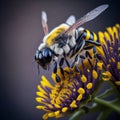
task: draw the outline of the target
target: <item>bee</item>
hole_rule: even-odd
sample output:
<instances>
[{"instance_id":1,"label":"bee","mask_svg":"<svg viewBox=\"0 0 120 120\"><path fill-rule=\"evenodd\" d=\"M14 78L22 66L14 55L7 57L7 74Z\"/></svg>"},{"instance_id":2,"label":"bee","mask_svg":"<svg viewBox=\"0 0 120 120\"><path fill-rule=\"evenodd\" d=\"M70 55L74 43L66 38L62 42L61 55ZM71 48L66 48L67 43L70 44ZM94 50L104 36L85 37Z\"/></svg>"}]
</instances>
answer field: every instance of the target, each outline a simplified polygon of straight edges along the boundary
<instances>
[{"instance_id":1,"label":"bee","mask_svg":"<svg viewBox=\"0 0 120 120\"><path fill-rule=\"evenodd\" d=\"M44 70L48 69L50 64L54 62L54 67L53 71L56 75L56 81L59 82L60 82L60 78L57 74L57 71L58 65L63 75L64 73L64 69L63 71L62 66L64 62L64 60L69 68L71 66L68 61L70 58L70 60L73 59L73 63L72 67L77 62L79 57L85 54L87 55L89 50L92 49L96 52L96 46L100 46L100 44L97 40L97 37L95 33L81 27L83 24L94 19L95 18L100 14L107 9L109 5L106 4L99 6L86 14L82 17L76 21L74 16L70 16L66 21L66 23L64 23L55 28L50 32L49 33L47 22L47 16L46 12L43 11L42 14L42 24L43 30L45 35L43 39L43 43L40 44L37 51L36 52L35 56L35 60L38 64L38 66L40 65ZM60 61L59 62L59 66L57 63L59 57L61 57Z\"/></svg>"}]
</instances>

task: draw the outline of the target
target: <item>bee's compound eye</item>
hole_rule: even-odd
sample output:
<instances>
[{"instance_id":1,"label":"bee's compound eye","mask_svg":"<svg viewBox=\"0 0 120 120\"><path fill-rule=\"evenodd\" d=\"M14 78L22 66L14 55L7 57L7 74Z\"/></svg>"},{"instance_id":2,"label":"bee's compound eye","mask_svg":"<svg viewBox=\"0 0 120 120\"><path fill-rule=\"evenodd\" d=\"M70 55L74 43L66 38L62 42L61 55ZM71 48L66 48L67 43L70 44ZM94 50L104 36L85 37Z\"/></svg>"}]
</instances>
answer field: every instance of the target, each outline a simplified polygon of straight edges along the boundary
<instances>
[{"instance_id":1,"label":"bee's compound eye","mask_svg":"<svg viewBox=\"0 0 120 120\"><path fill-rule=\"evenodd\" d=\"M51 62L52 57L52 53L50 49L46 48L47 49L44 49L42 53L43 53L43 56L46 61L47 62L49 62L47 63Z\"/></svg>"},{"instance_id":2,"label":"bee's compound eye","mask_svg":"<svg viewBox=\"0 0 120 120\"><path fill-rule=\"evenodd\" d=\"M42 55L40 51L36 51L35 58L36 61L42 58Z\"/></svg>"},{"instance_id":3,"label":"bee's compound eye","mask_svg":"<svg viewBox=\"0 0 120 120\"><path fill-rule=\"evenodd\" d=\"M39 60L43 58L43 56L41 52L40 52L38 56Z\"/></svg>"}]
</instances>

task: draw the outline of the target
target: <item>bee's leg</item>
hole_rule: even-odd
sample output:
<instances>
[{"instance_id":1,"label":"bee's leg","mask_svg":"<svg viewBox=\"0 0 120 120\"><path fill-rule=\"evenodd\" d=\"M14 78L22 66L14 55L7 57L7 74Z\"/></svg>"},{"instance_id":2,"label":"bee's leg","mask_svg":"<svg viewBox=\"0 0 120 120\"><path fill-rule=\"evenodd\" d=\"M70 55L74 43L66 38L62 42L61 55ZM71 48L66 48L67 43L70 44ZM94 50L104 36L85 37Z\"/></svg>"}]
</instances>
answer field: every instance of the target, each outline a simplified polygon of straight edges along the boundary
<instances>
[{"instance_id":1,"label":"bee's leg","mask_svg":"<svg viewBox=\"0 0 120 120\"><path fill-rule=\"evenodd\" d=\"M64 71L62 67L64 63L64 57L60 59L59 65L60 71L64 78Z\"/></svg>"},{"instance_id":2,"label":"bee's leg","mask_svg":"<svg viewBox=\"0 0 120 120\"><path fill-rule=\"evenodd\" d=\"M92 59L92 57L89 52L90 51L86 51L85 54L85 56L91 59Z\"/></svg>"},{"instance_id":3,"label":"bee's leg","mask_svg":"<svg viewBox=\"0 0 120 120\"><path fill-rule=\"evenodd\" d=\"M101 46L101 44L99 42L91 40L86 40L86 43L89 43L97 46Z\"/></svg>"},{"instance_id":4,"label":"bee's leg","mask_svg":"<svg viewBox=\"0 0 120 120\"><path fill-rule=\"evenodd\" d=\"M77 55L71 65L71 68L75 68L75 71L78 72L79 72L78 64L79 60L79 55Z\"/></svg>"},{"instance_id":5,"label":"bee's leg","mask_svg":"<svg viewBox=\"0 0 120 120\"><path fill-rule=\"evenodd\" d=\"M94 46L93 49L94 57L96 58L97 57L97 53L96 46Z\"/></svg>"},{"instance_id":6,"label":"bee's leg","mask_svg":"<svg viewBox=\"0 0 120 120\"><path fill-rule=\"evenodd\" d=\"M68 73L68 71L64 70L62 67L64 63L64 60L68 68L70 68L70 65L65 56L62 58L61 59L59 63L60 70L63 76L64 76L64 72Z\"/></svg>"},{"instance_id":7,"label":"bee's leg","mask_svg":"<svg viewBox=\"0 0 120 120\"><path fill-rule=\"evenodd\" d=\"M56 76L56 82L60 82L61 81L60 78L57 73L57 62L55 60L54 65L53 72Z\"/></svg>"}]
</instances>

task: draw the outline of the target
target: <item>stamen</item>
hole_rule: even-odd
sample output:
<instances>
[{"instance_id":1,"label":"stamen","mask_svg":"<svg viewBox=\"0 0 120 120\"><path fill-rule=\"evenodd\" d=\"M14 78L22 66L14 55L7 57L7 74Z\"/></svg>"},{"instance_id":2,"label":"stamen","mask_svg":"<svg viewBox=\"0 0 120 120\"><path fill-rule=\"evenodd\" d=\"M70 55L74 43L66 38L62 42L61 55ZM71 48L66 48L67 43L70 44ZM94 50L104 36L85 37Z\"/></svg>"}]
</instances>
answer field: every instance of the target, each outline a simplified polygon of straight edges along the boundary
<instances>
[{"instance_id":1,"label":"stamen","mask_svg":"<svg viewBox=\"0 0 120 120\"><path fill-rule=\"evenodd\" d=\"M68 109L68 107L63 107L62 110L63 113L67 111Z\"/></svg>"},{"instance_id":2,"label":"stamen","mask_svg":"<svg viewBox=\"0 0 120 120\"><path fill-rule=\"evenodd\" d=\"M74 99L70 105L71 108L77 108L76 101Z\"/></svg>"},{"instance_id":3,"label":"stamen","mask_svg":"<svg viewBox=\"0 0 120 120\"><path fill-rule=\"evenodd\" d=\"M78 91L78 93L83 94L85 93L85 90L83 88L79 88Z\"/></svg>"},{"instance_id":4,"label":"stamen","mask_svg":"<svg viewBox=\"0 0 120 120\"><path fill-rule=\"evenodd\" d=\"M87 77L86 79L85 75L82 75L81 79L83 83L87 82Z\"/></svg>"},{"instance_id":5,"label":"stamen","mask_svg":"<svg viewBox=\"0 0 120 120\"><path fill-rule=\"evenodd\" d=\"M98 73L94 70L93 69L92 74L93 78L96 79L98 78Z\"/></svg>"},{"instance_id":6,"label":"stamen","mask_svg":"<svg viewBox=\"0 0 120 120\"><path fill-rule=\"evenodd\" d=\"M93 85L91 82L89 83L88 83L86 87L88 88L86 89L91 89Z\"/></svg>"}]
</instances>

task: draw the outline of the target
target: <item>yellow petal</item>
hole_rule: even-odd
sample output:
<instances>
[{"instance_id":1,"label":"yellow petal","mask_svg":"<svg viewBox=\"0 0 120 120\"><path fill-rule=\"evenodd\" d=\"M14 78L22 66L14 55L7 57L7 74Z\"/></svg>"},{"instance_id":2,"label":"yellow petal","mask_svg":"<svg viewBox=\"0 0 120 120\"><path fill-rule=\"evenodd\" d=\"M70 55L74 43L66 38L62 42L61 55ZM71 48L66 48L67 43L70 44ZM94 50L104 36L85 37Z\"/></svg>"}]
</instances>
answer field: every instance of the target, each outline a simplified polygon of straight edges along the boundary
<instances>
[{"instance_id":1,"label":"yellow petal","mask_svg":"<svg viewBox=\"0 0 120 120\"><path fill-rule=\"evenodd\" d=\"M48 112L48 117L54 117L55 115L55 113L54 112L50 112L49 114Z\"/></svg>"},{"instance_id":2,"label":"yellow petal","mask_svg":"<svg viewBox=\"0 0 120 120\"><path fill-rule=\"evenodd\" d=\"M44 93L40 92L36 92L37 96L45 98L47 98L47 97Z\"/></svg>"},{"instance_id":3,"label":"yellow petal","mask_svg":"<svg viewBox=\"0 0 120 120\"><path fill-rule=\"evenodd\" d=\"M47 113L42 116L43 120L47 120L48 118L48 113Z\"/></svg>"},{"instance_id":4,"label":"yellow petal","mask_svg":"<svg viewBox=\"0 0 120 120\"><path fill-rule=\"evenodd\" d=\"M47 94L45 90L42 88L41 87L39 84L37 87L39 91L43 93L43 94Z\"/></svg>"},{"instance_id":5,"label":"yellow petal","mask_svg":"<svg viewBox=\"0 0 120 120\"><path fill-rule=\"evenodd\" d=\"M107 30L110 35L112 35L112 40L114 40L114 36L113 29L111 27L107 27Z\"/></svg>"},{"instance_id":6,"label":"yellow petal","mask_svg":"<svg viewBox=\"0 0 120 120\"><path fill-rule=\"evenodd\" d=\"M107 38L105 39L110 41L110 34L109 36L108 32L104 32L104 36Z\"/></svg>"},{"instance_id":7,"label":"yellow petal","mask_svg":"<svg viewBox=\"0 0 120 120\"><path fill-rule=\"evenodd\" d=\"M42 110L46 110L46 107L45 106L41 106L40 105L36 106L37 109Z\"/></svg>"},{"instance_id":8,"label":"yellow petal","mask_svg":"<svg viewBox=\"0 0 120 120\"><path fill-rule=\"evenodd\" d=\"M101 44L102 45L106 45L106 43L104 39L104 34L102 32L98 32L99 40Z\"/></svg>"},{"instance_id":9,"label":"yellow petal","mask_svg":"<svg viewBox=\"0 0 120 120\"><path fill-rule=\"evenodd\" d=\"M97 47L99 46L96 46L97 51L100 55L105 56L105 55L101 46Z\"/></svg>"},{"instance_id":10,"label":"yellow petal","mask_svg":"<svg viewBox=\"0 0 120 120\"><path fill-rule=\"evenodd\" d=\"M45 76L43 76L41 77L42 81L41 79L41 84L43 87L47 87L46 86L50 88L54 88L53 87L49 81L47 80Z\"/></svg>"}]
</instances>

